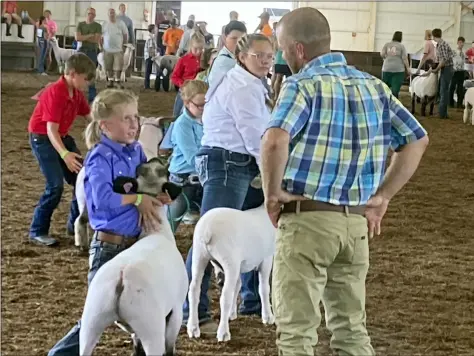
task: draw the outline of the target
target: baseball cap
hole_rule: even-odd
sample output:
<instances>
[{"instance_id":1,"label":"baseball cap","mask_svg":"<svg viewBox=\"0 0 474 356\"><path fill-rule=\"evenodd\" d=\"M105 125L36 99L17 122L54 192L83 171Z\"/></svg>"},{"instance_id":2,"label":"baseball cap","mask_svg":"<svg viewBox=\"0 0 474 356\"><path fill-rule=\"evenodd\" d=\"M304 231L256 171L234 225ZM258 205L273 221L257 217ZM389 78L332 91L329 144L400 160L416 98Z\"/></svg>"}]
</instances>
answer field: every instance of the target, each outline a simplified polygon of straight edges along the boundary
<instances>
[{"instance_id":1,"label":"baseball cap","mask_svg":"<svg viewBox=\"0 0 474 356\"><path fill-rule=\"evenodd\" d=\"M267 12L263 12L262 14L257 17L259 18L270 18L270 14Z\"/></svg>"}]
</instances>

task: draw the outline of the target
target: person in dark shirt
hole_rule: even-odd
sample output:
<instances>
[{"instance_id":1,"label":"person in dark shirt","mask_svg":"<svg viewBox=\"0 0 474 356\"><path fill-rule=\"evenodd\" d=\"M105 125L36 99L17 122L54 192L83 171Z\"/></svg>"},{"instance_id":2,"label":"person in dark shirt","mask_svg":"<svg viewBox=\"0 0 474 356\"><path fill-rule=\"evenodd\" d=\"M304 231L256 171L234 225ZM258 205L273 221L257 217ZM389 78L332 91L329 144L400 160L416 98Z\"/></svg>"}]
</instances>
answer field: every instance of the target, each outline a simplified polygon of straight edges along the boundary
<instances>
[{"instance_id":1,"label":"person in dark shirt","mask_svg":"<svg viewBox=\"0 0 474 356\"><path fill-rule=\"evenodd\" d=\"M164 34L167 29L171 27L171 21L174 17L174 15L173 11L169 10L165 15L163 11L161 11L158 15L157 13L156 30L156 35L157 47L160 51L162 56L163 55L164 55L166 50L166 46L163 45L163 43L162 39Z\"/></svg>"}]
</instances>

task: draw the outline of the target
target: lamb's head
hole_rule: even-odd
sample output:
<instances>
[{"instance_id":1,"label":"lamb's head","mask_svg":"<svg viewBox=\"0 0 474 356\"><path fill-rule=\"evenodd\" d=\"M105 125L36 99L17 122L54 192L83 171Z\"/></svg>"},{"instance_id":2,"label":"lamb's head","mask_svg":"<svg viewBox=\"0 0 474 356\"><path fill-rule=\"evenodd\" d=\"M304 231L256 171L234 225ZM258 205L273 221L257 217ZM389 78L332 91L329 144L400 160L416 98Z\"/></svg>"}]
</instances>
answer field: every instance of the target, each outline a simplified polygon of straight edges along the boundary
<instances>
[{"instance_id":1,"label":"lamb's head","mask_svg":"<svg viewBox=\"0 0 474 356\"><path fill-rule=\"evenodd\" d=\"M51 37L50 40L53 44L58 45L58 41L56 37Z\"/></svg>"},{"instance_id":2,"label":"lamb's head","mask_svg":"<svg viewBox=\"0 0 474 356\"><path fill-rule=\"evenodd\" d=\"M172 200L174 200L181 194L182 188L168 181L168 166L161 158L155 157L137 167L137 178L127 177L119 177L114 180L114 191L121 194L132 193L138 193L147 194L155 197L164 192L167 192Z\"/></svg>"}]
</instances>

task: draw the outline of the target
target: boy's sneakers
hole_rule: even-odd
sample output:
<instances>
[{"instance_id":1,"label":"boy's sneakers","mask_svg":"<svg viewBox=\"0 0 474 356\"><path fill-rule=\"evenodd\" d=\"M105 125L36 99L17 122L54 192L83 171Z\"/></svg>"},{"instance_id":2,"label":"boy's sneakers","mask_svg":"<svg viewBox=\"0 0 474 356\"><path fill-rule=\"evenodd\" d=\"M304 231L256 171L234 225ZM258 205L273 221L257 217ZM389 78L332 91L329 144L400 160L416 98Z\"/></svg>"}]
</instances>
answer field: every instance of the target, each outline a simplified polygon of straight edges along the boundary
<instances>
[{"instance_id":1,"label":"boy's sneakers","mask_svg":"<svg viewBox=\"0 0 474 356\"><path fill-rule=\"evenodd\" d=\"M37 245L48 246L54 246L58 244L58 241L55 239L51 237L47 236L41 236L33 237L31 235L29 239L31 243L33 243Z\"/></svg>"}]
</instances>

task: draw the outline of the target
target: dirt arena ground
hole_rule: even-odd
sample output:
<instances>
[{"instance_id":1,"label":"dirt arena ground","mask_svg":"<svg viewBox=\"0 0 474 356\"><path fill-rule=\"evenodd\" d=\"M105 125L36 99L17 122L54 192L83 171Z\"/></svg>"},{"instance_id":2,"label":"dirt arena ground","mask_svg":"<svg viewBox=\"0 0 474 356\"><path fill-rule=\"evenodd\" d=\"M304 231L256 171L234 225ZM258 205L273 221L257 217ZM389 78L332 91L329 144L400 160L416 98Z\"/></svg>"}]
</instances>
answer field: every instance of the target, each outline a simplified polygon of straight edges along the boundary
<instances>
[{"instance_id":1,"label":"dirt arena ground","mask_svg":"<svg viewBox=\"0 0 474 356\"><path fill-rule=\"evenodd\" d=\"M474 208L474 187L472 179L474 127L462 124L461 113L453 110L448 121L431 118L420 119L430 133L430 146L414 179L392 202L383 225L383 235L371 241L371 265L367 285L367 325L378 355L428 355L432 356L469 355L474 354L474 240L472 236ZM2 228L2 342L1 351L4 356L43 355L61 338L80 317L86 294L87 257L79 255L70 239L64 237L68 203L72 190L68 188L54 220L52 235L61 239L60 248L44 248L31 245L27 242L28 229L33 210L43 189L43 178L33 157L27 139L27 124L35 103L30 97L49 81L56 78L16 73L2 73ZM215 339L189 340L183 331L178 344L178 355L256 355L276 356L275 327L264 327L258 318L240 317L231 323L232 340L226 345L219 345ZM140 93L140 114L147 116L170 115L176 94L141 90L142 82L136 81L128 84ZM124 333L111 326L103 335L95 355L128 355L131 350L130 341ZM191 242L192 230L184 227L176 234L180 250L185 254ZM322 326L317 354L330 355L327 332ZM86 123L78 118L72 133L85 154L81 136ZM218 297L214 289L212 306L218 319ZM403 101L408 104L406 93Z\"/></svg>"}]
</instances>

